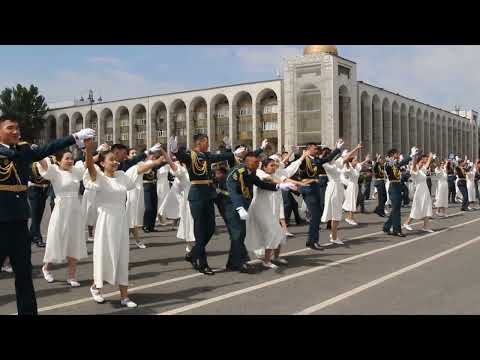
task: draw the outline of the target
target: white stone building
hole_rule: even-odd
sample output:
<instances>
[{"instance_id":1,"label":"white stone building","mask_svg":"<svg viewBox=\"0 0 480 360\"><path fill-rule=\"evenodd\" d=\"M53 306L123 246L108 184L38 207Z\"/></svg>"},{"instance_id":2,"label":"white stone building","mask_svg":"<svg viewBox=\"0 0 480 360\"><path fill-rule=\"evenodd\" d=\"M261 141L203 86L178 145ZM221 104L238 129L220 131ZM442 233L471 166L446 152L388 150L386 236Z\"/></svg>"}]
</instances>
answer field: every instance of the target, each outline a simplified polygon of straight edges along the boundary
<instances>
[{"instance_id":1,"label":"white stone building","mask_svg":"<svg viewBox=\"0 0 480 360\"><path fill-rule=\"evenodd\" d=\"M227 142L234 146L241 143L257 147L263 138L268 138L278 150L295 145L303 145L308 142L315 142L333 146L335 139L342 136L348 148L361 141L364 145L364 153L386 153L392 146L406 153L411 146L417 145L424 151L432 151L445 158L451 152L474 159L478 157L479 134L477 125L478 113L474 111L451 112L357 80L356 62L338 56L336 47L331 45L312 45L305 48L303 55L285 59L282 79L263 81L128 99L50 109L46 116L47 124L42 135L43 141L65 135L83 127L89 127L97 129L97 142L121 143L138 148L148 147L157 142L165 143L170 136L177 135L180 143L190 148L194 133L208 133L212 149L216 149L222 142Z\"/></svg>"}]
</instances>

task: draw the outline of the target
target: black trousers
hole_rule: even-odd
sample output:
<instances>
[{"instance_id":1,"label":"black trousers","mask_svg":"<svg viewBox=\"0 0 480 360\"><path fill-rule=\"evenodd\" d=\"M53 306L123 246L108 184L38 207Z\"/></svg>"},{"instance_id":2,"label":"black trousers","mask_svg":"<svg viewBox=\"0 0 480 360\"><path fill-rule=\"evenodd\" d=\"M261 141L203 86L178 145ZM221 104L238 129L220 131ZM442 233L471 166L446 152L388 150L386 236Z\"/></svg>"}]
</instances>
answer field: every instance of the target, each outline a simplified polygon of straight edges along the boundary
<instances>
[{"instance_id":1,"label":"black trousers","mask_svg":"<svg viewBox=\"0 0 480 360\"><path fill-rule=\"evenodd\" d=\"M218 195L215 199L214 201L221 216L225 223L226 223L226 216L225 211L226 213L225 206L225 200L222 196Z\"/></svg>"},{"instance_id":2,"label":"black trousers","mask_svg":"<svg viewBox=\"0 0 480 360\"><path fill-rule=\"evenodd\" d=\"M248 252L246 248L244 243L246 235L246 221L240 219L238 213L231 202L225 202L225 210L226 222L228 230L230 236L231 244L228 258L226 266L229 267L238 268L244 263L249 262Z\"/></svg>"},{"instance_id":3,"label":"black trousers","mask_svg":"<svg viewBox=\"0 0 480 360\"><path fill-rule=\"evenodd\" d=\"M143 221L144 228L148 230L154 230L157 213L158 201L157 191L156 188L156 184L146 183L148 184L144 184L144 203L145 207Z\"/></svg>"},{"instance_id":4,"label":"black trousers","mask_svg":"<svg viewBox=\"0 0 480 360\"><path fill-rule=\"evenodd\" d=\"M371 185L371 179L370 181L366 181L365 185L364 198L365 200L369 200L370 199Z\"/></svg>"},{"instance_id":5,"label":"black trousers","mask_svg":"<svg viewBox=\"0 0 480 360\"><path fill-rule=\"evenodd\" d=\"M206 252L206 247L215 231L215 222L214 199L208 199L206 200L190 200L189 203L194 225L195 244L191 252L192 259L199 262L198 263L201 268L208 266Z\"/></svg>"},{"instance_id":6,"label":"black trousers","mask_svg":"<svg viewBox=\"0 0 480 360\"><path fill-rule=\"evenodd\" d=\"M294 213L295 220L297 224L301 224L302 220L299 214L298 208L298 204L293 195L290 191L282 191L282 196L284 209L285 221L288 223L290 219L292 212Z\"/></svg>"},{"instance_id":7,"label":"black trousers","mask_svg":"<svg viewBox=\"0 0 480 360\"><path fill-rule=\"evenodd\" d=\"M41 230L40 228L48 196L49 189L33 186L28 187L28 197L30 205L31 211L31 218L30 233L34 242L38 240L42 239Z\"/></svg>"},{"instance_id":8,"label":"black trousers","mask_svg":"<svg viewBox=\"0 0 480 360\"><path fill-rule=\"evenodd\" d=\"M402 201L403 205L407 205L410 203L409 194L409 190L407 185L405 184L407 183L401 183L401 187Z\"/></svg>"},{"instance_id":9,"label":"black trousers","mask_svg":"<svg viewBox=\"0 0 480 360\"><path fill-rule=\"evenodd\" d=\"M362 187L363 186L359 184L360 189L359 190L357 196L357 200L356 202L357 208L360 207L360 212L363 213L365 212L365 197Z\"/></svg>"},{"instance_id":10,"label":"black trousers","mask_svg":"<svg viewBox=\"0 0 480 360\"><path fill-rule=\"evenodd\" d=\"M378 214L385 215L385 204L387 200L386 188L385 185L384 181L380 181L375 184L375 186L377 189L378 204L374 211L374 212Z\"/></svg>"},{"instance_id":11,"label":"black trousers","mask_svg":"<svg viewBox=\"0 0 480 360\"><path fill-rule=\"evenodd\" d=\"M391 227L394 233L401 233L401 203L402 199L401 192L401 183L392 183L391 181L388 192L391 203L391 211L387 221L385 222L384 227L384 231L390 231Z\"/></svg>"},{"instance_id":12,"label":"black trousers","mask_svg":"<svg viewBox=\"0 0 480 360\"><path fill-rule=\"evenodd\" d=\"M32 278L31 249L31 238L28 227L28 220L14 222L0 223L0 264L3 264L5 257L8 256L15 275L15 283L17 310L19 315L37 315L37 306L34 288Z\"/></svg>"},{"instance_id":13,"label":"black trousers","mask_svg":"<svg viewBox=\"0 0 480 360\"><path fill-rule=\"evenodd\" d=\"M467 210L468 208L469 200L468 196L468 192L466 184L466 182L462 184L462 182L458 182L458 187L461 193L463 198L462 201L462 205L461 210Z\"/></svg>"},{"instance_id":14,"label":"black trousers","mask_svg":"<svg viewBox=\"0 0 480 360\"><path fill-rule=\"evenodd\" d=\"M449 180L448 183L448 201L451 203L455 203L456 194L456 190L455 181L453 180Z\"/></svg>"},{"instance_id":15,"label":"black trousers","mask_svg":"<svg viewBox=\"0 0 480 360\"><path fill-rule=\"evenodd\" d=\"M323 214L324 200L324 196L325 192L323 190L323 203L322 200L322 188L315 184L311 184L311 191L306 192L302 194L308 210L310 214L310 220L308 228L308 233L307 244L319 243L319 234L322 212Z\"/></svg>"}]
</instances>

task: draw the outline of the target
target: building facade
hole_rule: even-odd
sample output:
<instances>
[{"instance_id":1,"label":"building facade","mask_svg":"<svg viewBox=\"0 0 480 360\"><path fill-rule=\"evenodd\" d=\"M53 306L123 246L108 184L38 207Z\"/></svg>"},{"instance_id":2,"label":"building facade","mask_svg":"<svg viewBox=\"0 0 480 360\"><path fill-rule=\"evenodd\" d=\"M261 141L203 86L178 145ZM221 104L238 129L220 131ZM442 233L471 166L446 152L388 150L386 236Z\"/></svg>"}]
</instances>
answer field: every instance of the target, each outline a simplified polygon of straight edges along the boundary
<instances>
[{"instance_id":1,"label":"building facade","mask_svg":"<svg viewBox=\"0 0 480 360\"><path fill-rule=\"evenodd\" d=\"M363 153L383 154L393 147L406 153L414 144L426 152L432 151L443 158L452 153L474 159L478 157L479 132L477 122L479 114L475 111L448 111L357 80L356 62L339 57L336 47L331 45L312 45L306 47L303 55L285 59L282 79L263 81L98 103L90 105L77 105L50 109L46 116L46 125L39 142L66 135L84 127L97 129L96 143L121 143L138 149L148 147L157 142L165 144L170 136L177 136L180 144L191 147L194 134L203 133L209 135L212 151L224 143L231 146L245 144L256 148L264 137L269 139L275 152L311 142L332 146L337 138L343 138L348 149L361 141L364 145Z\"/></svg>"}]
</instances>

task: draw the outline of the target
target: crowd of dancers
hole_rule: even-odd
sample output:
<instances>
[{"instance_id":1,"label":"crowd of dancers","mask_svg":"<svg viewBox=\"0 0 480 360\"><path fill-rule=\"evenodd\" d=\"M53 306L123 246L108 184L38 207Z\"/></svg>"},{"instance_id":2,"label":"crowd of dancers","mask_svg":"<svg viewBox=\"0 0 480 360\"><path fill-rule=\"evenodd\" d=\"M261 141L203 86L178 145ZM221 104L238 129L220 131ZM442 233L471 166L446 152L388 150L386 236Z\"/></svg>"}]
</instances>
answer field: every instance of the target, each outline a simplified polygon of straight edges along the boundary
<instances>
[{"instance_id":1,"label":"crowd of dancers","mask_svg":"<svg viewBox=\"0 0 480 360\"><path fill-rule=\"evenodd\" d=\"M45 247L42 271L45 280L50 283L56 280L52 264L68 263L66 281L69 286L78 287L76 263L87 256L87 242L93 242L93 282L90 289L93 300L98 303L105 302L101 292L105 282L119 287L122 307L137 307L128 294L128 279L130 238L141 250L148 247L140 240L139 231L157 232L156 226L175 227L177 238L185 241L185 258L195 270L207 275L215 275L208 263L206 247L216 230L215 205L227 228L231 244L226 266L227 271L255 273L249 254L255 254L266 270L288 265L288 261L280 255L282 247L293 234L289 230L292 212L297 225L308 225L307 248L324 251L329 244L344 245L337 227L344 220L351 227L359 226L355 213L365 212L365 201L375 198L378 202L374 212L381 217L388 217L382 230L389 235L404 237L403 229L411 231L412 220L423 220L423 231L432 232L429 219L433 217L445 217L449 204L461 201L461 211L473 210L473 203L479 200L478 183L480 176L480 161L454 156L444 159L413 147L408 155L396 149L389 150L387 154L360 158L361 143L352 149L343 149L344 143L340 138L333 149L314 143L285 152L268 155L269 142L264 140L260 148L253 150L244 145L210 153L208 136L200 134L195 136L192 150L179 146L174 136L164 148L160 143L140 153L121 144L93 146L93 136L87 136L79 142L80 156L67 149L32 164L28 194L31 211L30 235L36 246ZM41 236L40 225L48 197L52 210L45 242ZM320 242L320 225L325 223L330 235L325 243ZM402 225L400 209L411 206L409 215ZM7 257L2 265L2 271L12 271Z\"/></svg>"}]
</instances>

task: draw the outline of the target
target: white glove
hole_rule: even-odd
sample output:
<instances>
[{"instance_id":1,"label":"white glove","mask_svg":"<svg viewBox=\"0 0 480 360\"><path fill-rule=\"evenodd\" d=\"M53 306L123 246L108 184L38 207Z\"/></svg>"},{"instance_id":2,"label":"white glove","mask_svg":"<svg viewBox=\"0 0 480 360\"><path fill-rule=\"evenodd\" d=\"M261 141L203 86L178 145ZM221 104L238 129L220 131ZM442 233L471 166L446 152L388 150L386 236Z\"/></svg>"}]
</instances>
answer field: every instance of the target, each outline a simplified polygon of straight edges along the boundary
<instances>
[{"instance_id":1,"label":"white glove","mask_svg":"<svg viewBox=\"0 0 480 360\"><path fill-rule=\"evenodd\" d=\"M283 183L277 185L277 189L284 190L284 191L293 190L295 189L295 185L291 183L287 182L283 182Z\"/></svg>"},{"instance_id":2,"label":"white glove","mask_svg":"<svg viewBox=\"0 0 480 360\"><path fill-rule=\"evenodd\" d=\"M240 147L234 151L234 155L237 156L241 155L242 153L246 151L246 148L244 147Z\"/></svg>"},{"instance_id":3,"label":"white glove","mask_svg":"<svg viewBox=\"0 0 480 360\"><path fill-rule=\"evenodd\" d=\"M345 142L341 139L337 140L336 144L336 148L339 149L341 149L343 147L344 143Z\"/></svg>"},{"instance_id":4,"label":"white glove","mask_svg":"<svg viewBox=\"0 0 480 360\"><path fill-rule=\"evenodd\" d=\"M73 134L77 141L79 141L83 142L83 140L95 137L96 133L95 130L88 128L84 129L83 129Z\"/></svg>"},{"instance_id":5,"label":"white glove","mask_svg":"<svg viewBox=\"0 0 480 360\"><path fill-rule=\"evenodd\" d=\"M460 160L459 156L455 156L455 160L458 162Z\"/></svg>"},{"instance_id":6,"label":"white glove","mask_svg":"<svg viewBox=\"0 0 480 360\"><path fill-rule=\"evenodd\" d=\"M96 150L97 152L108 151L110 147L109 146L108 144L101 144Z\"/></svg>"},{"instance_id":7,"label":"white glove","mask_svg":"<svg viewBox=\"0 0 480 360\"><path fill-rule=\"evenodd\" d=\"M240 207L236 209L240 217L240 219L245 221L247 220L249 216L247 211L242 207Z\"/></svg>"},{"instance_id":8,"label":"white glove","mask_svg":"<svg viewBox=\"0 0 480 360\"><path fill-rule=\"evenodd\" d=\"M158 143L156 144L152 147L149 149L149 153L153 153L158 152L160 151L162 147L161 148L161 144Z\"/></svg>"},{"instance_id":9,"label":"white glove","mask_svg":"<svg viewBox=\"0 0 480 360\"><path fill-rule=\"evenodd\" d=\"M399 156L400 161L403 161L404 158L403 154L400 154L400 158Z\"/></svg>"},{"instance_id":10,"label":"white glove","mask_svg":"<svg viewBox=\"0 0 480 360\"><path fill-rule=\"evenodd\" d=\"M412 158L417 152L418 150L415 146L411 148L411 154Z\"/></svg>"},{"instance_id":11,"label":"white glove","mask_svg":"<svg viewBox=\"0 0 480 360\"><path fill-rule=\"evenodd\" d=\"M435 160L437 156L436 154L433 154L432 157L433 160Z\"/></svg>"},{"instance_id":12,"label":"white glove","mask_svg":"<svg viewBox=\"0 0 480 360\"><path fill-rule=\"evenodd\" d=\"M262 142L261 147L263 150L265 149L268 145L269 144L268 139L264 139Z\"/></svg>"}]
</instances>

